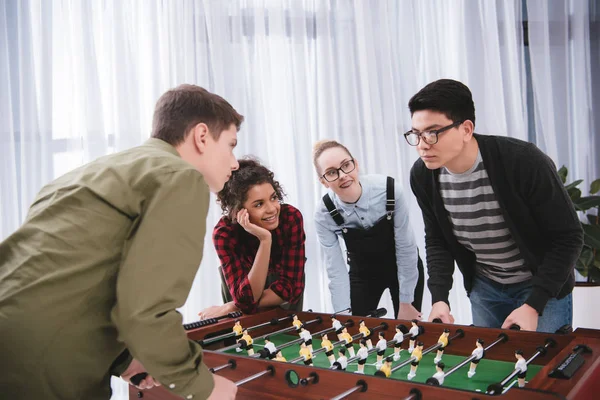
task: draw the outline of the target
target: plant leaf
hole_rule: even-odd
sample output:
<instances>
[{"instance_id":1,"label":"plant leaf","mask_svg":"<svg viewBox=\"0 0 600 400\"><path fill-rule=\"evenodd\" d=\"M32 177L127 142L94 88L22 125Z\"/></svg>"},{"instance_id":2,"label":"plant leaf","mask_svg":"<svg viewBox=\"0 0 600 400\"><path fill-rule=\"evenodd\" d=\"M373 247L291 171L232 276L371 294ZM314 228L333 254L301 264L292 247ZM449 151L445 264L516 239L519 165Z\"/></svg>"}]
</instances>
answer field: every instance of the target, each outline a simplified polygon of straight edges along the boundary
<instances>
[{"instance_id":1,"label":"plant leaf","mask_svg":"<svg viewBox=\"0 0 600 400\"><path fill-rule=\"evenodd\" d=\"M582 197L573 201L575 208L580 211L584 211L594 207L599 207L600 205L600 196L585 196L587 197Z\"/></svg>"},{"instance_id":2,"label":"plant leaf","mask_svg":"<svg viewBox=\"0 0 600 400\"><path fill-rule=\"evenodd\" d=\"M573 187L574 188L569 188L567 191L569 196L573 202L574 201L580 199L582 193L580 189Z\"/></svg>"},{"instance_id":3,"label":"plant leaf","mask_svg":"<svg viewBox=\"0 0 600 400\"><path fill-rule=\"evenodd\" d=\"M568 169L563 165L558 171L558 174L563 184L567 183L566 182L567 177L568 173Z\"/></svg>"},{"instance_id":4,"label":"plant leaf","mask_svg":"<svg viewBox=\"0 0 600 400\"><path fill-rule=\"evenodd\" d=\"M581 180L577 180L565 186L565 189L568 190L576 187L584 181L580 179Z\"/></svg>"},{"instance_id":5,"label":"plant leaf","mask_svg":"<svg viewBox=\"0 0 600 400\"><path fill-rule=\"evenodd\" d=\"M584 246L578 260L586 269L595 261L594 257L594 253L592 249L588 246Z\"/></svg>"},{"instance_id":6,"label":"plant leaf","mask_svg":"<svg viewBox=\"0 0 600 400\"><path fill-rule=\"evenodd\" d=\"M590 194L596 194L599 190L600 192L600 179L597 179L591 183L590 188Z\"/></svg>"},{"instance_id":7,"label":"plant leaf","mask_svg":"<svg viewBox=\"0 0 600 400\"><path fill-rule=\"evenodd\" d=\"M584 243L592 248L596 249L600 249L600 226L583 224L582 225L584 232Z\"/></svg>"}]
</instances>

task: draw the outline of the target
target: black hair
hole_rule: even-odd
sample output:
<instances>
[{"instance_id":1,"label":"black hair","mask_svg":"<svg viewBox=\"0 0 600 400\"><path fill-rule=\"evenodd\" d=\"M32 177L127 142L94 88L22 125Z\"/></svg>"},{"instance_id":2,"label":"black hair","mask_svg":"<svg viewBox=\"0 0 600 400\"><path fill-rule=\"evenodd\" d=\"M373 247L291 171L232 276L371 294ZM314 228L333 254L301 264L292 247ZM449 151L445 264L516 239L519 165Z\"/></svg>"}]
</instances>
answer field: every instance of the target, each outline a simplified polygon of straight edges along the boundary
<instances>
[{"instance_id":1,"label":"black hair","mask_svg":"<svg viewBox=\"0 0 600 400\"><path fill-rule=\"evenodd\" d=\"M424 87L410 99L408 105L411 115L418 111L425 110L438 111L454 122L463 122L469 119L475 126L475 108L471 92L468 87L461 82L449 79L441 79L430 83Z\"/></svg>"}]
</instances>

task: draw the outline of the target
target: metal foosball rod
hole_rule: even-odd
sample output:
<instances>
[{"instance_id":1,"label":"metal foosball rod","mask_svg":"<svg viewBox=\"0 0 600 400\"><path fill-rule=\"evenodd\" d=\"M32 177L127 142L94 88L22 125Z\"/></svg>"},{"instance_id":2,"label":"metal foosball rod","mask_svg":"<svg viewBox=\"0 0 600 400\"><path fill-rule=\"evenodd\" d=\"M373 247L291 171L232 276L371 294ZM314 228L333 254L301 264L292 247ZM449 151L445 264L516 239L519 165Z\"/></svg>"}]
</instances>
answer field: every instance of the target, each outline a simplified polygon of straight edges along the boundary
<instances>
[{"instance_id":1,"label":"metal foosball rod","mask_svg":"<svg viewBox=\"0 0 600 400\"><path fill-rule=\"evenodd\" d=\"M183 325L185 330L190 330L199 328L214 324L225 318L229 318L233 319L241 317L243 314L239 311L235 311L222 316L204 319L195 322L189 323Z\"/></svg>"},{"instance_id":2,"label":"metal foosball rod","mask_svg":"<svg viewBox=\"0 0 600 400\"><path fill-rule=\"evenodd\" d=\"M363 380L358 380L353 388L350 389L330 399L333 400L339 400L343 399L356 392L365 392L368 390L368 386L366 382Z\"/></svg>"},{"instance_id":3,"label":"metal foosball rod","mask_svg":"<svg viewBox=\"0 0 600 400\"><path fill-rule=\"evenodd\" d=\"M381 329L386 330L389 326L385 323L383 323L379 325L370 329L373 333ZM356 356L349 358L347 362L349 364L354 362L360 359L360 355L356 355ZM377 346L372 348L368 350L368 355L370 355L377 351ZM358 333L352 337L353 341L363 336L362 333ZM335 370L339 369L338 365L334 365L329 368ZM338 342L337 342L333 344L335 348L336 343L344 343L345 341L343 340ZM318 349L321 350L325 350L323 349ZM314 351L313 354L315 353Z\"/></svg>"},{"instance_id":4,"label":"metal foosball rod","mask_svg":"<svg viewBox=\"0 0 600 400\"><path fill-rule=\"evenodd\" d=\"M391 371L392 373L407 365L416 360L415 356L411 356L410 358L392 368ZM438 343L421 352L423 356L441 347L443 345L440 343ZM449 344L453 339L464 337L464 331L461 329L457 329L455 335L449 338Z\"/></svg>"},{"instance_id":5,"label":"metal foosball rod","mask_svg":"<svg viewBox=\"0 0 600 400\"><path fill-rule=\"evenodd\" d=\"M277 334L281 334L297 330L293 325L292 327L284 328L280 330L268 333L254 338L254 340L258 340L263 339L268 336L276 335ZM240 347L240 343L237 343L232 345L215 350L219 352L224 352ZM305 322L304 325L310 325L316 323L322 323L322 319L320 316L315 319L311 320Z\"/></svg>"},{"instance_id":6,"label":"metal foosball rod","mask_svg":"<svg viewBox=\"0 0 600 400\"><path fill-rule=\"evenodd\" d=\"M231 359L230 359L227 364L225 364L215 367L209 368L209 371L213 373L215 373L219 371L227 368L234 369L237 367L237 364L235 360Z\"/></svg>"},{"instance_id":7,"label":"metal foosball rod","mask_svg":"<svg viewBox=\"0 0 600 400\"><path fill-rule=\"evenodd\" d=\"M503 391L505 386L516 376L519 374L519 370L516 369L511 373L504 379L501 382L488 386L486 394L493 394L491 395L499 394ZM536 349L537 350L526 362L527 366L535 359L539 356L543 356L547 353L547 349L556 346L556 341L551 338L547 338L543 347L541 346Z\"/></svg>"},{"instance_id":8,"label":"metal foosball rod","mask_svg":"<svg viewBox=\"0 0 600 400\"><path fill-rule=\"evenodd\" d=\"M197 341L200 345L204 346L212 343L224 340L230 338L237 337L236 333L232 331L228 333L210 338ZM270 321L247 328L248 331L251 331L272 325L277 325L282 322L293 319L290 315L279 319L275 318Z\"/></svg>"},{"instance_id":9,"label":"metal foosball rod","mask_svg":"<svg viewBox=\"0 0 600 400\"><path fill-rule=\"evenodd\" d=\"M386 330L388 326L385 322L373 328L372 327L372 331L376 331L382 329ZM313 356L321 353L327 351L324 347L311 352ZM331 332L334 328L328 328L327 330L315 333L313 336L319 336L323 334L323 333L327 333ZM347 342L344 340L340 340L331 344L334 348ZM301 355L300 357L293 359L288 362L292 363L298 363L304 359ZM358 333L352 336L352 341L360 338L364 335L362 333Z\"/></svg>"},{"instance_id":10,"label":"metal foosball rod","mask_svg":"<svg viewBox=\"0 0 600 400\"><path fill-rule=\"evenodd\" d=\"M416 388L412 388L409 392L409 395L403 399L401 400L420 400L423 398L422 394L420 390Z\"/></svg>"},{"instance_id":11,"label":"metal foosball rod","mask_svg":"<svg viewBox=\"0 0 600 400\"><path fill-rule=\"evenodd\" d=\"M304 340L301 338L294 340L277 347L274 353L276 354L278 351L296 344L299 344ZM380 308L373 311L366 316L377 318L387 313L387 310L384 308ZM327 328L321 331L313 333L312 336L316 337L320 337L324 334L327 334L335 331L335 328ZM270 356L270 353L261 351L251 356L252 357L257 357L266 358ZM352 327L355 323L351 320L347 320L344 324L345 328ZM301 356L289 362L295 363L304 360ZM334 343L334 347L345 342L346 341L342 340ZM313 354L317 354L326 350L317 349L319 350L314 351ZM351 311L350 307L348 309L336 312L337 313L333 315L339 314L340 312ZM358 337L363 334L356 334L353 340ZM264 336L271 336L277 332L275 332Z\"/></svg>"},{"instance_id":12,"label":"metal foosball rod","mask_svg":"<svg viewBox=\"0 0 600 400\"><path fill-rule=\"evenodd\" d=\"M275 374L275 369L274 367L269 365L264 371L254 374L239 381L235 382L236 387L237 386L241 386L247 383L257 379L268 374L272 376Z\"/></svg>"},{"instance_id":13,"label":"metal foosball rod","mask_svg":"<svg viewBox=\"0 0 600 400\"><path fill-rule=\"evenodd\" d=\"M443 377L444 379L448 376L477 358L478 357L473 354L456 365L446 372L444 373ZM486 347L484 349L484 354L489 350L498 344L508 341L508 337L505 333L501 333L498 337L498 339ZM427 384L439 386L440 382L436 377L430 377L426 382Z\"/></svg>"}]
</instances>

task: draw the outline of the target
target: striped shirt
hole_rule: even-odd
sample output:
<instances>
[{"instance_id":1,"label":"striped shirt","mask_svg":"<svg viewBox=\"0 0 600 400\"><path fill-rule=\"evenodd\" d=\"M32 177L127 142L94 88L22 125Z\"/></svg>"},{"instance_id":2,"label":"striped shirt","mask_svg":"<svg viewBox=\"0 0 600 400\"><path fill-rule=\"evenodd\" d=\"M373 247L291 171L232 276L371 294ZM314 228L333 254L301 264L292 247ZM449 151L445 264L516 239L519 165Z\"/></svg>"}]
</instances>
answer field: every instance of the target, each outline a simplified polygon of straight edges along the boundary
<instances>
[{"instance_id":1,"label":"striped shirt","mask_svg":"<svg viewBox=\"0 0 600 400\"><path fill-rule=\"evenodd\" d=\"M524 281L531 278L531 273L524 260L509 230L493 190L480 153L472 168L461 174L453 174L445 168L441 169L439 177L440 192L445 208L449 214L454 234L460 244L475 254L477 263L477 273L502 284L512 284Z\"/></svg>"}]
</instances>

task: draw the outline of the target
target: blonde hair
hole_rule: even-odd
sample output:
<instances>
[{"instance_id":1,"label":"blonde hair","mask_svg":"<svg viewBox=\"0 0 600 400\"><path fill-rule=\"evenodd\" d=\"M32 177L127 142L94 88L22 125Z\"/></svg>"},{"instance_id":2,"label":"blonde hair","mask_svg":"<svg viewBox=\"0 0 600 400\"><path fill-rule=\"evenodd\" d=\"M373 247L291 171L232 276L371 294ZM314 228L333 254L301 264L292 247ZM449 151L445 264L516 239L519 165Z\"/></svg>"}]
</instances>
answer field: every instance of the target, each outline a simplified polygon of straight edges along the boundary
<instances>
[{"instance_id":1,"label":"blonde hair","mask_svg":"<svg viewBox=\"0 0 600 400\"><path fill-rule=\"evenodd\" d=\"M318 160L322 153L327 150L333 148L340 148L344 150L352 159L353 157L349 150L343 145L335 140L325 139L326 140L321 140L317 142L313 145L313 163L318 174L319 173Z\"/></svg>"}]
</instances>

